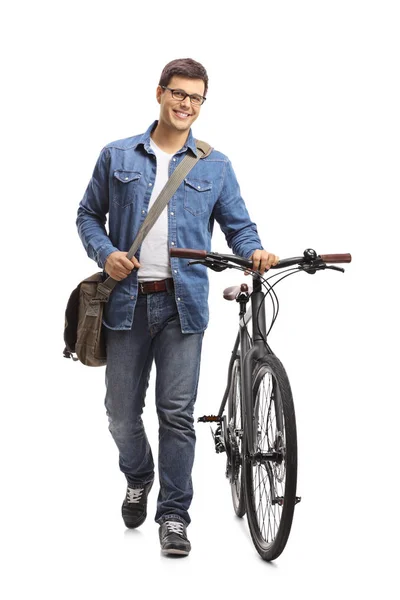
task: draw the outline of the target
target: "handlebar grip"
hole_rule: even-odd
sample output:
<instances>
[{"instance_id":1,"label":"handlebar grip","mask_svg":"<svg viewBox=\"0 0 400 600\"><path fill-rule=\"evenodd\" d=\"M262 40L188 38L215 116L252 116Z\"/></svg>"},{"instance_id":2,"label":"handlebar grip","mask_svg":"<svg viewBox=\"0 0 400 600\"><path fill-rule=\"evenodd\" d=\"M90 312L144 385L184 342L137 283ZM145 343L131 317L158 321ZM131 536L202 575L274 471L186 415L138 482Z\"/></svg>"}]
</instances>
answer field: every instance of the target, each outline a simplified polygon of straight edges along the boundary
<instances>
[{"instance_id":1,"label":"handlebar grip","mask_svg":"<svg viewBox=\"0 0 400 600\"><path fill-rule=\"evenodd\" d=\"M207 253L205 250L201 250L184 248L170 248L170 256L178 258L199 259L203 259L207 257Z\"/></svg>"},{"instance_id":2,"label":"handlebar grip","mask_svg":"<svg viewBox=\"0 0 400 600\"><path fill-rule=\"evenodd\" d=\"M320 255L320 258L326 263L350 263L352 259L351 254L347 253L343 254L328 254Z\"/></svg>"}]
</instances>

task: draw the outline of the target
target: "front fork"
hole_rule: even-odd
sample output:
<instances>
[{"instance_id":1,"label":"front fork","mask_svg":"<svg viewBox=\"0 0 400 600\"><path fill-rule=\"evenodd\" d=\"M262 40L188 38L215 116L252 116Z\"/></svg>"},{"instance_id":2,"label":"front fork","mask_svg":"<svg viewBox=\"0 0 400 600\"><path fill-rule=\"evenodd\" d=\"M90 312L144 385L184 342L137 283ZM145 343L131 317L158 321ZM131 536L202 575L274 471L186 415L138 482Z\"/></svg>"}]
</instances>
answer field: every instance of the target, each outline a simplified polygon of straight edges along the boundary
<instances>
[{"instance_id":1,"label":"front fork","mask_svg":"<svg viewBox=\"0 0 400 600\"><path fill-rule=\"evenodd\" d=\"M255 451L255 445L256 427L253 400L253 392L252 385L254 365L256 361L266 354L266 325L265 310L263 305L264 299L261 282L258 277L253 277L253 293L251 297L252 309L252 334L253 344L251 348L246 350L241 357L242 383L242 390L243 408L245 415L245 422L247 423L245 439L245 454L252 455ZM246 331L243 327L241 332L242 336L246 335Z\"/></svg>"},{"instance_id":2,"label":"front fork","mask_svg":"<svg viewBox=\"0 0 400 600\"><path fill-rule=\"evenodd\" d=\"M244 417L244 421L247 425L244 437L245 443L245 453L249 455L254 454L256 427L253 400L252 377L255 361L265 353L265 348L260 348L259 343L250 348L242 359L242 377L241 381L242 389L242 394Z\"/></svg>"}]
</instances>

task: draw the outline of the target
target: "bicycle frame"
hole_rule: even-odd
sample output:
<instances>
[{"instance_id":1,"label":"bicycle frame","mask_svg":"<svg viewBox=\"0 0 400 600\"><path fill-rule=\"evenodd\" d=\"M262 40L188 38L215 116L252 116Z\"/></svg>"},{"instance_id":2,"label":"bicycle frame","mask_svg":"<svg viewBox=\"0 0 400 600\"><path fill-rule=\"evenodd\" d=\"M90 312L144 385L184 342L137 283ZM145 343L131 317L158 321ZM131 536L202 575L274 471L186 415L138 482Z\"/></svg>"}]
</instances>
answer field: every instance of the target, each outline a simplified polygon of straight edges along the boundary
<instances>
[{"instance_id":1,"label":"bicycle frame","mask_svg":"<svg viewBox=\"0 0 400 600\"><path fill-rule=\"evenodd\" d=\"M232 372L235 360L239 358L242 377L241 378L241 385L242 397L244 400L244 420L247 420L253 413L252 373L253 369L254 361L263 356L269 349L265 347L266 331L266 323L264 299L260 277L256 274L253 275L253 292L250 299L251 305L249 309L245 313L245 307L248 301L240 303L239 324L239 330L232 353L228 369L228 380L227 387L217 416L222 417L230 391L230 384ZM247 442L247 449L250 454L255 443L253 428L249 428L249 434L246 438ZM251 319L252 323L252 342L251 346L248 338L247 327ZM252 318L253 315L258 315L257 319ZM239 343L240 345L240 353L238 354Z\"/></svg>"}]
</instances>

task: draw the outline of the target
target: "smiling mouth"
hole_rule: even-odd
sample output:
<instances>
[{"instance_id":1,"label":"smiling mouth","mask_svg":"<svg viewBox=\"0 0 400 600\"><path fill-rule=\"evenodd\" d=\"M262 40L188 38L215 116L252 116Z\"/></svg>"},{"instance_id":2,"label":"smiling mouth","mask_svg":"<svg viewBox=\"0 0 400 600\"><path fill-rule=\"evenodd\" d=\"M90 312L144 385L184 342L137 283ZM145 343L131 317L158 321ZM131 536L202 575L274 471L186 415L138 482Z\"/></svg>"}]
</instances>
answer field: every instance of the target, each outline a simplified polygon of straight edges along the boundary
<instances>
[{"instance_id":1,"label":"smiling mouth","mask_svg":"<svg viewBox=\"0 0 400 600\"><path fill-rule=\"evenodd\" d=\"M181 119L186 119L191 116L190 114L182 112L183 111L178 111L174 110L173 112Z\"/></svg>"}]
</instances>

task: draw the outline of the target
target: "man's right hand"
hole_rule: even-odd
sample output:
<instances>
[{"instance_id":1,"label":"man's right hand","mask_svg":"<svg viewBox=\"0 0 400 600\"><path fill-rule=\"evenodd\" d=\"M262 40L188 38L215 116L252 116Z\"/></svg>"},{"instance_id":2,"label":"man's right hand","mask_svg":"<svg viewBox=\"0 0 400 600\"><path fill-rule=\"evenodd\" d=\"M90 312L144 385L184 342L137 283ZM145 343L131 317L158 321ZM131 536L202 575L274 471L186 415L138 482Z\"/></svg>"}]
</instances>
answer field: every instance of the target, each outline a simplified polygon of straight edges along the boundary
<instances>
[{"instance_id":1,"label":"man's right hand","mask_svg":"<svg viewBox=\"0 0 400 600\"><path fill-rule=\"evenodd\" d=\"M119 281L126 278L131 272L135 268L140 268L140 264L136 258L132 256L132 260L127 258L127 252L115 251L110 254L107 258L104 268L107 274L111 276L115 280Z\"/></svg>"}]
</instances>

